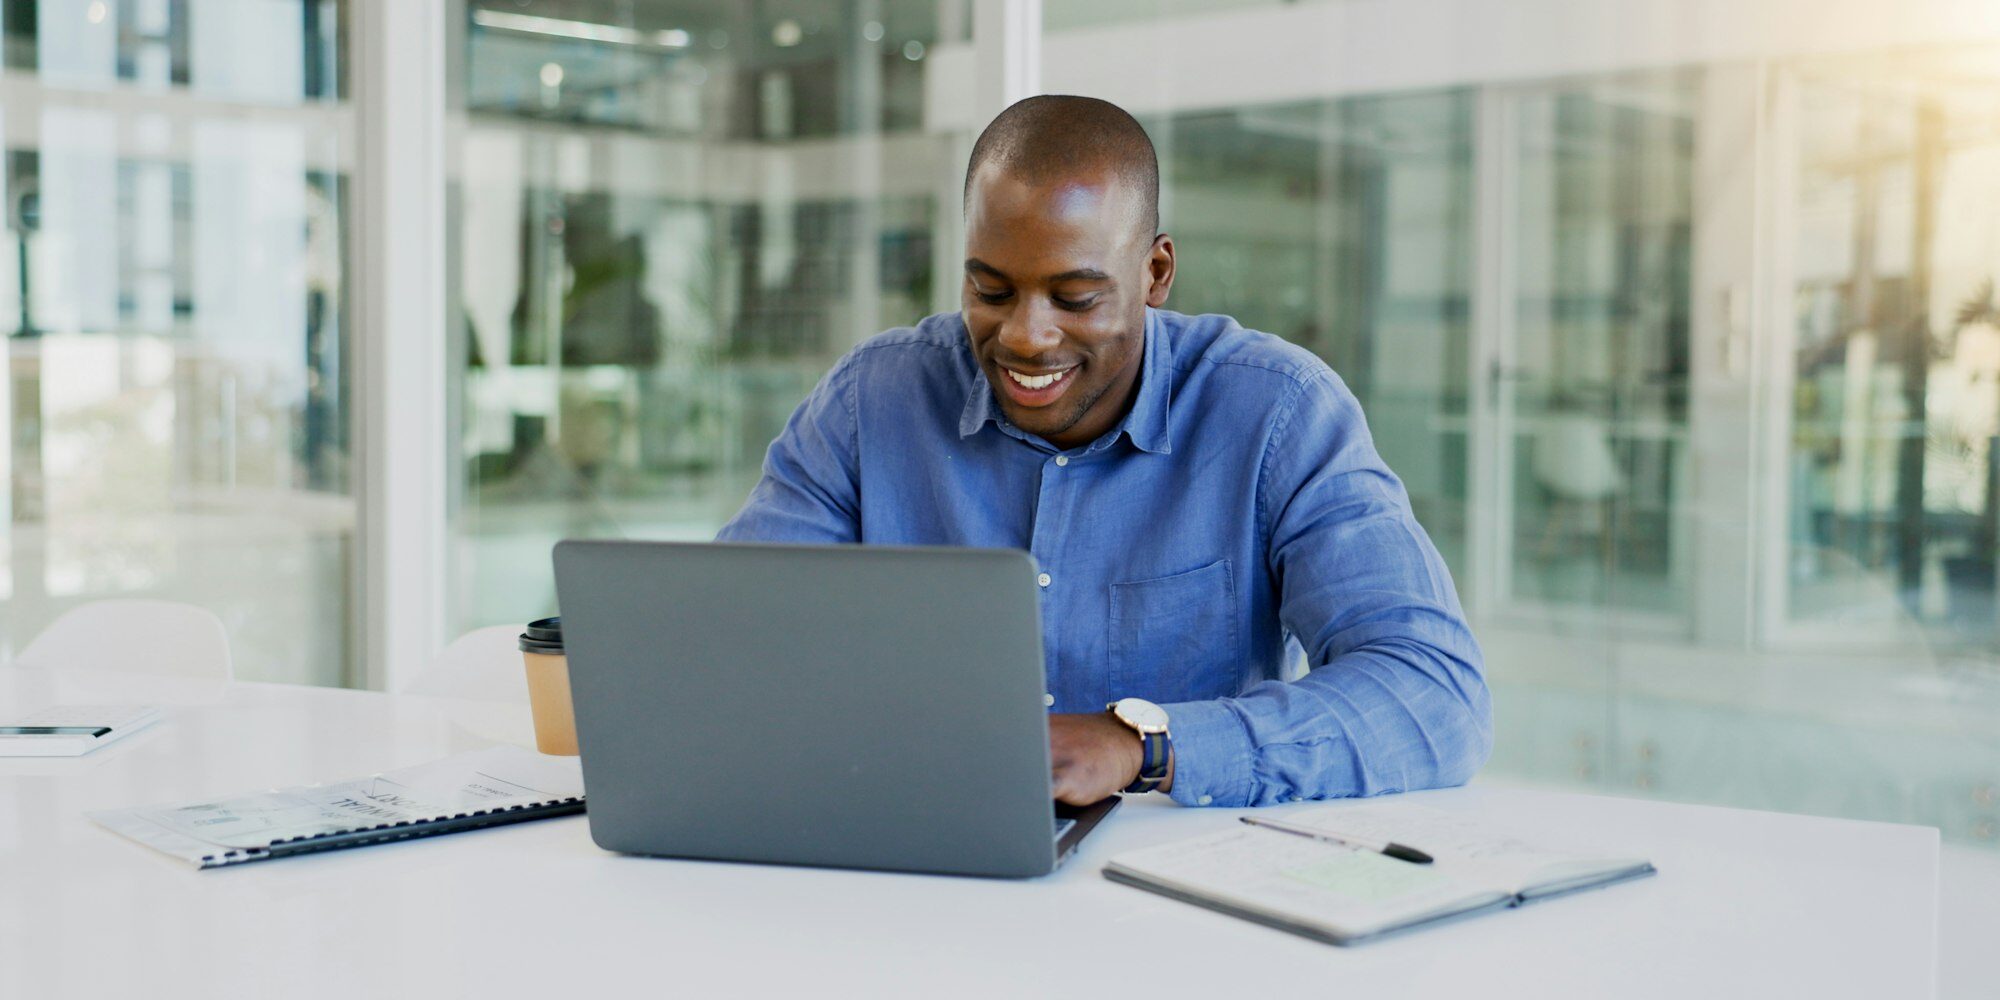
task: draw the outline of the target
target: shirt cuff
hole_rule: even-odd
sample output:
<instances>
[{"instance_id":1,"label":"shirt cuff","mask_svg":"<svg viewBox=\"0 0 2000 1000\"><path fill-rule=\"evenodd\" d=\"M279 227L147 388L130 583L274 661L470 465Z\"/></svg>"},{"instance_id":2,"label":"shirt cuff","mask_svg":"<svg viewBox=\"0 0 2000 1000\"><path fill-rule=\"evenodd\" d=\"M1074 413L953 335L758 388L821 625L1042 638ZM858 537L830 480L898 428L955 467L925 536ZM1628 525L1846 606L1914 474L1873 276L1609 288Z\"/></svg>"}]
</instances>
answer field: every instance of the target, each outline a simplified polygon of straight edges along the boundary
<instances>
[{"instance_id":1,"label":"shirt cuff","mask_svg":"<svg viewBox=\"0 0 2000 1000\"><path fill-rule=\"evenodd\" d=\"M1254 799L1251 772L1253 747L1246 729L1226 700L1173 703L1161 706L1167 712L1175 762L1170 797L1185 806L1245 805Z\"/></svg>"}]
</instances>

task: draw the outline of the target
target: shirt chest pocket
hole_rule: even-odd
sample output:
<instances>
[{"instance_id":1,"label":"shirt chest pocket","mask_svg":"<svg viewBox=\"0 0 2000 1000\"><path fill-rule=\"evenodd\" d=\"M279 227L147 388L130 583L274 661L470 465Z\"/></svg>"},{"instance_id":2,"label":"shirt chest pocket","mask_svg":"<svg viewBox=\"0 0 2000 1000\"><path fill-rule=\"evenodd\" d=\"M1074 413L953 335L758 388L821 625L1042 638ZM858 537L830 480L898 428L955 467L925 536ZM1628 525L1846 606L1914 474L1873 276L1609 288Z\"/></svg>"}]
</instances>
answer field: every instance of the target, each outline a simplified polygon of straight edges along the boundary
<instances>
[{"instance_id":1,"label":"shirt chest pocket","mask_svg":"<svg viewBox=\"0 0 2000 1000\"><path fill-rule=\"evenodd\" d=\"M1220 560L1197 569L1165 577L1113 584L1109 608L1111 697L1139 697L1159 703L1213 699L1237 694L1239 683L1238 613L1230 561Z\"/></svg>"}]
</instances>

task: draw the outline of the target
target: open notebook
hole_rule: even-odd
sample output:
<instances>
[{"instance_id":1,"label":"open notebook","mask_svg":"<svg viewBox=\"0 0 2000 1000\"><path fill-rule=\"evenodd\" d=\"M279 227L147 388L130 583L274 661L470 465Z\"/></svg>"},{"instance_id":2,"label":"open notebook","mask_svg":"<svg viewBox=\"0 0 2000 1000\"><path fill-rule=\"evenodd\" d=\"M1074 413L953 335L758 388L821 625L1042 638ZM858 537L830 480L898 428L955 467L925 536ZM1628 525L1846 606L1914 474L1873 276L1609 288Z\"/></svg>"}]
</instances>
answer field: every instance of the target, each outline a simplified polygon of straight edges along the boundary
<instances>
[{"instance_id":1,"label":"open notebook","mask_svg":"<svg viewBox=\"0 0 2000 1000\"><path fill-rule=\"evenodd\" d=\"M583 788L578 758L545 756L519 747L503 745L463 753L430 763L333 784L296 787L220 800L93 812L87 815L104 827L199 868L211 868L300 854L436 835L584 811Z\"/></svg>"},{"instance_id":2,"label":"open notebook","mask_svg":"<svg viewBox=\"0 0 2000 1000\"><path fill-rule=\"evenodd\" d=\"M1433 864L1416 864L1377 853L1247 824L1202 837L1114 856L1103 872L1107 878L1320 940L1346 945L1468 914L1502 908L1652 874L1655 867L1643 858L1540 846L1452 814L1413 804L1387 802L1343 806L1283 815L1286 823L1356 839L1405 843L1434 857Z\"/></svg>"}]
</instances>

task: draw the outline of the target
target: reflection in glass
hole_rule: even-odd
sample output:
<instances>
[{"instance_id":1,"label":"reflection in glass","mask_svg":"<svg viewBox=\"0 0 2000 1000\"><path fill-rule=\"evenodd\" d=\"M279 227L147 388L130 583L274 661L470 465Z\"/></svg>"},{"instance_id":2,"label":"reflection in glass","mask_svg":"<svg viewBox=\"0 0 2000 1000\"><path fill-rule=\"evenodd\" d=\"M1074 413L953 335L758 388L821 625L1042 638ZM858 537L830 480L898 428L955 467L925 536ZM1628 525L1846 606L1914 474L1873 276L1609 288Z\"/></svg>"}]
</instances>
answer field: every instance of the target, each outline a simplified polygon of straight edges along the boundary
<instances>
[{"instance_id":1,"label":"reflection in glass","mask_svg":"<svg viewBox=\"0 0 2000 1000\"><path fill-rule=\"evenodd\" d=\"M1162 157L1163 228L1174 235L1180 260L1170 308L1195 313L1221 313L1317 352L1339 373L1363 404L1378 449L1409 490L1413 508L1449 563L1461 566L1466 547L1467 422L1472 195L1472 94L1463 91L1352 98L1171 116L1146 122Z\"/></svg>"},{"instance_id":2,"label":"reflection in glass","mask_svg":"<svg viewBox=\"0 0 2000 1000\"><path fill-rule=\"evenodd\" d=\"M219 100L278 105L337 101L345 98L346 84L342 54L348 0L8 0L0 5L0 66L32 73L47 86L92 90L127 85L150 89L176 87Z\"/></svg>"},{"instance_id":3,"label":"reflection in glass","mask_svg":"<svg viewBox=\"0 0 2000 1000\"><path fill-rule=\"evenodd\" d=\"M344 276L346 182L326 108L266 109L253 118L203 105L130 103L129 88L181 87L223 103L294 104L335 98L342 4L291 0L202 0L186 3L8 3L3 25L8 72L30 74L4 115L31 117L35 145L7 149L0 175L7 224L0 245L0 323L10 357L0 421L6 429L5 645L17 649L63 609L103 597L150 596L189 601L216 610L230 630L239 677L329 684L352 683L354 502ZM74 88L110 90L78 101Z\"/></svg>"},{"instance_id":4,"label":"reflection in glass","mask_svg":"<svg viewBox=\"0 0 2000 1000\"><path fill-rule=\"evenodd\" d=\"M1501 445L1512 491L1499 500L1510 507L1507 573L1509 604L1601 607L1667 614L1685 612L1688 568L1677 563L1677 513L1688 497L1687 418L1694 103L1699 81L1689 74L1572 84L1514 97L1518 136L1514 219L1515 320L1498 369L1490 374L1510 433Z\"/></svg>"},{"instance_id":5,"label":"reflection in glass","mask_svg":"<svg viewBox=\"0 0 2000 1000\"><path fill-rule=\"evenodd\" d=\"M914 131L922 127L924 58L939 41L965 41L970 15L962 4L935 0L882 0L864 5L818 0L778 0L755 4L720 2L643 2L524 5L513 0L469 0L465 100L469 111L572 124L626 128L660 136L778 140L860 133Z\"/></svg>"},{"instance_id":6,"label":"reflection in glass","mask_svg":"<svg viewBox=\"0 0 2000 1000\"><path fill-rule=\"evenodd\" d=\"M2000 294L2000 59L1985 49L1921 61L1883 60L1809 67L1801 76L1796 233L1797 378L1793 401L1789 615L1795 621L1854 626L1918 623L1934 641L1996 649L1996 556L2000 545Z\"/></svg>"},{"instance_id":7,"label":"reflection in glass","mask_svg":"<svg viewBox=\"0 0 2000 1000\"><path fill-rule=\"evenodd\" d=\"M452 629L541 617L555 608L547 549L562 536L710 537L753 486L768 442L831 363L860 339L937 311L934 257L942 229L957 225L958 137L923 133L923 61L938 42L963 39L967 18L958 4L924 1L853 5L829 3L647 3L525 11L509 1L467 3L465 99L470 113L460 176L459 304L463 314L460 455L466 479L457 515Z\"/></svg>"}]
</instances>

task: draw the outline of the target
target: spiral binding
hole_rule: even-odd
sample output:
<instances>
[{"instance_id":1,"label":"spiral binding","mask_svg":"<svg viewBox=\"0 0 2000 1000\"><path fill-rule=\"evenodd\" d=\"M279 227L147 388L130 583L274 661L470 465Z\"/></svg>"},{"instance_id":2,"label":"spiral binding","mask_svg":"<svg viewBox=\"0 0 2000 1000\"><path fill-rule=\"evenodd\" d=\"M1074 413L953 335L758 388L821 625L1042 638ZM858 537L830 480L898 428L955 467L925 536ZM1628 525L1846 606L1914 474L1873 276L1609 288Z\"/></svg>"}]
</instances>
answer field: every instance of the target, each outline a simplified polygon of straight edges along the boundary
<instances>
[{"instance_id":1,"label":"spiral binding","mask_svg":"<svg viewBox=\"0 0 2000 1000\"><path fill-rule=\"evenodd\" d=\"M312 848L281 850L341 838L350 838L337 846L342 848L369 845L450 833L510 822L503 817L525 811L545 811L557 806L580 805L586 801L582 795L557 798L486 809L464 811L395 822L330 831L304 836L275 839L263 847L232 849L217 855L202 855L202 867L218 866L247 862L288 854L309 852ZM464 820L479 820L488 818L493 821L454 825ZM355 834L380 834L380 836L354 838Z\"/></svg>"}]
</instances>

